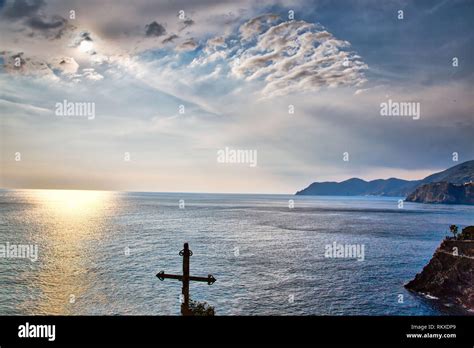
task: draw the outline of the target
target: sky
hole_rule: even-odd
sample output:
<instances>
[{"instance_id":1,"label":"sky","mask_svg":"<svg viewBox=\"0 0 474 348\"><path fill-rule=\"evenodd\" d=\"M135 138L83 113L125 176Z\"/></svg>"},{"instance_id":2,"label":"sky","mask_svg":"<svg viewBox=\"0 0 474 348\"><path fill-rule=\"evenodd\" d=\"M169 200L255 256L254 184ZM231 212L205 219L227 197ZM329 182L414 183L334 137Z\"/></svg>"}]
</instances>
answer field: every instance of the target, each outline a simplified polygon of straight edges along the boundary
<instances>
[{"instance_id":1,"label":"sky","mask_svg":"<svg viewBox=\"0 0 474 348\"><path fill-rule=\"evenodd\" d=\"M355 177L366 179L389 178L417 179L474 158L474 67L474 2L467 0L412 1L238 0L228 1L80 0L0 0L0 147L1 160L0 187L182 192L294 193L315 181L339 181ZM382 116L381 104L390 102L419 104L420 116ZM219 161L219 152L224 150L255 154L255 164ZM85 116L75 109L70 113L57 110L65 102L75 105L86 102L92 113Z\"/></svg>"}]
</instances>

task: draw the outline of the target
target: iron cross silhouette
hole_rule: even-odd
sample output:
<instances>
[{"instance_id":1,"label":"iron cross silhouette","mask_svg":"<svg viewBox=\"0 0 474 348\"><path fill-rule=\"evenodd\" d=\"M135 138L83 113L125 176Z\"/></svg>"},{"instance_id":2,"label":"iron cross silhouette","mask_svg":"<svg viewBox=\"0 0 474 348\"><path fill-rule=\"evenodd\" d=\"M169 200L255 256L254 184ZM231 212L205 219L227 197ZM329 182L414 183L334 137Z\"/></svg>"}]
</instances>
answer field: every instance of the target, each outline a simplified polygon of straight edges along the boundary
<instances>
[{"instance_id":1,"label":"iron cross silhouette","mask_svg":"<svg viewBox=\"0 0 474 348\"><path fill-rule=\"evenodd\" d=\"M189 282L192 281L207 282L210 286L217 280L210 274L206 277L202 277L190 276L190 269L189 264L190 258L193 254L189 247L188 243L184 243L184 249L179 252L179 255L183 257L183 275L167 274L163 272L165 271L160 271L156 276L162 281L167 278L182 281L182 290L183 300L181 304L181 315L190 315L189 304Z\"/></svg>"}]
</instances>

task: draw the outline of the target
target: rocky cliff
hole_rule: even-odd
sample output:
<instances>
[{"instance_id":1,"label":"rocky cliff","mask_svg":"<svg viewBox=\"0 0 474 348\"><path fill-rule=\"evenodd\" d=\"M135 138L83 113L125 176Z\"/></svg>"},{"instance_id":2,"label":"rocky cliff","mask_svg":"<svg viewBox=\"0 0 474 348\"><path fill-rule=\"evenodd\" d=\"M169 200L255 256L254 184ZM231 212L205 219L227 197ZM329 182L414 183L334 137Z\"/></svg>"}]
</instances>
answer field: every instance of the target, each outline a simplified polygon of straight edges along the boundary
<instances>
[{"instance_id":1,"label":"rocky cliff","mask_svg":"<svg viewBox=\"0 0 474 348\"><path fill-rule=\"evenodd\" d=\"M474 204L474 183L468 183L461 185L457 185L446 182L440 182L436 183L431 183L420 186L407 196L406 201L412 202L427 203L463 204Z\"/></svg>"},{"instance_id":2,"label":"rocky cliff","mask_svg":"<svg viewBox=\"0 0 474 348\"><path fill-rule=\"evenodd\" d=\"M416 275L414 279L406 284L405 287L410 290L427 295L434 296L442 301L459 305L470 311L474 311L474 226L470 226L465 228L459 238L445 239L435 252L429 263L423 268L422 272Z\"/></svg>"}]
</instances>

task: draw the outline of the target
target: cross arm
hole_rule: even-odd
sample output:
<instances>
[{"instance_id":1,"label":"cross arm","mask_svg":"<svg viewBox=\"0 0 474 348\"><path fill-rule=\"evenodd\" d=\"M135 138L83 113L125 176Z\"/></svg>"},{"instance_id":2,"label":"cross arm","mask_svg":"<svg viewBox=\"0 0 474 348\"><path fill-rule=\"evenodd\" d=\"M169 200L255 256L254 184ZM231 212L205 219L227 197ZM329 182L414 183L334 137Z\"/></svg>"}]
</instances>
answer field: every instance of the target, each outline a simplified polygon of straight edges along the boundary
<instances>
[{"instance_id":1,"label":"cross arm","mask_svg":"<svg viewBox=\"0 0 474 348\"><path fill-rule=\"evenodd\" d=\"M189 276L189 281L193 281L206 282L209 284L207 285L212 285L216 280L211 274L206 277ZM156 276L157 278L161 280L168 279L175 279L181 281L183 280L183 276L181 275L167 274L163 272L165 271L160 271Z\"/></svg>"},{"instance_id":2,"label":"cross arm","mask_svg":"<svg viewBox=\"0 0 474 348\"><path fill-rule=\"evenodd\" d=\"M189 277L190 281L194 281L207 282L209 286L210 285L211 285L217 280L211 275L206 276L208 277L201 277L191 276Z\"/></svg>"},{"instance_id":3,"label":"cross arm","mask_svg":"<svg viewBox=\"0 0 474 348\"><path fill-rule=\"evenodd\" d=\"M161 271L155 276L159 278L157 279L163 280L167 278L168 279L175 279L181 281L182 281L183 277L182 275L166 274L165 275L164 271Z\"/></svg>"}]
</instances>

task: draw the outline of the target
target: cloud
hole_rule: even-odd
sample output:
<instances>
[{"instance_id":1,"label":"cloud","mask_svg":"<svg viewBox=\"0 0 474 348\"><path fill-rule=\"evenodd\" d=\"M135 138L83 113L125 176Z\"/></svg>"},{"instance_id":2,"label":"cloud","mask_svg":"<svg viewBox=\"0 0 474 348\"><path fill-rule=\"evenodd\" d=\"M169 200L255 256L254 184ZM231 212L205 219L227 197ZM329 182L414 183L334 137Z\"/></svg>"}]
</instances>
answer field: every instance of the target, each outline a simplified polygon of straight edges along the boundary
<instances>
[{"instance_id":1,"label":"cloud","mask_svg":"<svg viewBox=\"0 0 474 348\"><path fill-rule=\"evenodd\" d=\"M74 58L70 57L58 57L51 59L49 66L50 65L53 69L59 70L62 74L75 74L79 68L79 64L76 62Z\"/></svg>"},{"instance_id":2,"label":"cloud","mask_svg":"<svg viewBox=\"0 0 474 348\"><path fill-rule=\"evenodd\" d=\"M170 43L174 41L175 39L179 38L179 36L175 34L172 34L170 35L162 41L163 44Z\"/></svg>"},{"instance_id":3,"label":"cloud","mask_svg":"<svg viewBox=\"0 0 474 348\"><path fill-rule=\"evenodd\" d=\"M265 14L254 18L246 22L240 27L239 31L241 35L242 40L249 40L254 36L262 32L263 28L268 25L276 21L280 18L278 15L272 14Z\"/></svg>"},{"instance_id":4,"label":"cloud","mask_svg":"<svg viewBox=\"0 0 474 348\"><path fill-rule=\"evenodd\" d=\"M30 35L34 36L35 33L39 33L44 36L56 39L61 37L67 26L67 20L59 15L53 15L48 18L47 16L42 13L42 9L46 3L42 0L15 0L7 5L6 6L2 14L3 18L12 21L22 21L22 23L33 31Z\"/></svg>"},{"instance_id":5,"label":"cloud","mask_svg":"<svg viewBox=\"0 0 474 348\"><path fill-rule=\"evenodd\" d=\"M30 77L41 78L46 80L61 81L64 83L71 82L77 83L84 80L95 81L100 81L105 77L96 71L94 68L84 68L79 72L79 65L73 57L59 56L61 57L52 57L47 62L37 57L25 57L23 51L15 54L11 52L0 52L5 57L4 60L5 71L10 74L27 76ZM18 57L21 63L20 66L16 66L15 62Z\"/></svg>"},{"instance_id":6,"label":"cloud","mask_svg":"<svg viewBox=\"0 0 474 348\"><path fill-rule=\"evenodd\" d=\"M34 0L30 1L26 0L15 0L9 4L10 6L6 5L3 15L4 17L12 19L18 19L26 17L31 16L37 13L40 8L45 4L43 0Z\"/></svg>"},{"instance_id":7,"label":"cloud","mask_svg":"<svg viewBox=\"0 0 474 348\"><path fill-rule=\"evenodd\" d=\"M350 86L354 85L359 86L365 81L363 70L367 67L355 53L349 52L350 44L346 41L335 39L333 35L318 25L302 21L293 21L283 22L277 14L265 14L254 17L240 25L236 22L232 22L233 30L214 31L201 36L190 37L189 33L182 36L167 31L162 23L163 17L153 13L155 19L145 26L145 34L141 23L137 23L136 31L129 22L125 27L130 29L126 36L103 37L97 27L101 22L85 25L81 22L75 23L84 30L78 34L74 29L66 39L73 41L67 46L80 48L74 51L53 48L59 57L67 56L75 58L82 68L90 68L97 64L105 62L109 65L127 57L133 57L147 50L152 51L174 42L174 51L180 53L195 51L196 56L188 66L193 68L210 64L220 64L219 69L202 69L208 74L234 77L234 81L244 81L245 86L251 83L264 85L260 88L261 97L273 97L299 92L313 91L323 87ZM43 16L42 1L31 7L19 6L15 12L18 16L22 13L28 14L30 25L47 31L60 29L67 22L58 16L49 15L50 20L45 21ZM179 30L179 25L192 26L191 32L197 30L194 20L187 18L172 25L173 30ZM47 52L40 57L43 61L51 63L50 53ZM160 43L154 40L141 40L136 38L143 37L161 37ZM187 83L194 85L200 76ZM196 14L199 24L204 19ZM64 6L54 10L64 12ZM93 59L100 55L105 59ZM185 54L181 60L181 64L185 62ZM228 92L232 87L223 90ZM69 39L73 34L77 37ZM200 42L206 42L201 47Z\"/></svg>"},{"instance_id":8,"label":"cloud","mask_svg":"<svg viewBox=\"0 0 474 348\"><path fill-rule=\"evenodd\" d=\"M247 22L240 27L242 41L252 41L253 44L240 50L240 53L234 56L232 62L232 75L238 78L243 78L248 81L257 80L263 80L265 84L262 94L266 97L271 97L293 93L313 91L323 87L352 86L359 86L366 81L363 71L369 67L354 53L349 51L350 43L346 41L337 39L330 33L318 25L301 21L289 21L271 25L266 30L261 24L275 21L275 16L267 15L257 17Z\"/></svg>"},{"instance_id":9,"label":"cloud","mask_svg":"<svg viewBox=\"0 0 474 348\"><path fill-rule=\"evenodd\" d=\"M103 79L104 77L104 76L96 72L95 69L91 68L86 68L82 69L82 74L80 75L76 75L78 78L83 77L89 80L95 81L99 81Z\"/></svg>"},{"instance_id":10,"label":"cloud","mask_svg":"<svg viewBox=\"0 0 474 348\"><path fill-rule=\"evenodd\" d=\"M304 21L281 21L277 15L271 14L265 14L249 20L240 26L237 31L237 36L224 37L218 36L209 39L199 55L192 62L190 66L195 67L203 66L217 62L226 64L230 69L230 75L239 80L257 83L264 83L260 93L263 98L275 97L295 93L303 93L315 91L321 88L330 88L344 86L362 86L366 81L364 72L368 67L359 56L350 50L350 42L336 38L322 26ZM229 69L220 69L223 74L228 73Z\"/></svg>"},{"instance_id":11,"label":"cloud","mask_svg":"<svg viewBox=\"0 0 474 348\"><path fill-rule=\"evenodd\" d=\"M154 21L145 26L146 34L147 37L158 37L166 34L166 30L163 25L160 24L155 21Z\"/></svg>"},{"instance_id":12,"label":"cloud","mask_svg":"<svg viewBox=\"0 0 474 348\"><path fill-rule=\"evenodd\" d=\"M207 41L207 47L215 50L218 47L226 47L225 38L222 36L218 36L213 38L212 38Z\"/></svg>"},{"instance_id":13,"label":"cloud","mask_svg":"<svg viewBox=\"0 0 474 348\"><path fill-rule=\"evenodd\" d=\"M196 58L192 61L190 66L194 67L206 65L216 61L220 59L225 60L228 55L227 45L223 36L218 36L208 40L205 45L203 49L203 54Z\"/></svg>"},{"instance_id":14,"label":"cloud","mask_svg":"<svg viewBox=\"0 0 474 348\"><path fill-rule=\"evenodd\" d=\"M192 38L183 42L176 47L176 51L190 51L195 50L198 46L197 42L193 39Z\"/></svg>"},{"instance_id":15,"label":"cloud","mask_svg":"<svg viewBox=\"0 0 474 348\"><path fill-rule=\"evenodd\" d=\"M88 32L81 32L79 36L79 44L82 41L93 41L93 40L90 33Z\"/></svg>"},{"instance_id":16,"label":"cloud","mask_svg":"<svg viewBox=\"0 0 474 348\"><path fill-rule=\"evenodd\" d=\"M48 22L45 18L38 16L33 16L26 22L32 29L45 30L55 29L64 27L67 21L67 20L62 17L58 16L52 16L51 20L49 21Z\"/></svg>"},{"instance_id":17,"label":"cloud","mask_svg":"<svg viewBox=\"0 0 474 348\"><path fill-rule=\"evenodd\" d=\"M187 18L181 23L183 23L181 28L180 31L181 31L195 24L195 23L192 19L188 18Z\"/></svg>"},{"instance_id":18,"label":"cloud","mask_svg":"<svg viewBox=\"0 0 474 348\"><path fill-rule=\"evenodd\" d=\"M97 45L96 39L98 37L87 31L83 31L78 34L73 34L75 35L72 40L68 45L69 47L78 48L79 52L87 54L95 63L100 63L108 60L107 56L103 54L98 54L97 49L96 51Z\"/></svg>"},{"instance_id":19,"label":"cloud","mask_svg":"<svg viewBox=\"0 0 474 348\"><path fill-rule=\"evenodd\" d=\"M34 57L26 57L23 52L14 53L10 51L4 51L0 52L4 58L4 71L10 74L17 75L29 75L57 80L57 78L52 70L47 63L41 60Z\"/></svg>"}]
</instances>

